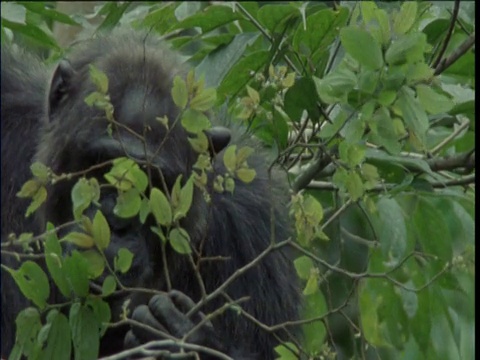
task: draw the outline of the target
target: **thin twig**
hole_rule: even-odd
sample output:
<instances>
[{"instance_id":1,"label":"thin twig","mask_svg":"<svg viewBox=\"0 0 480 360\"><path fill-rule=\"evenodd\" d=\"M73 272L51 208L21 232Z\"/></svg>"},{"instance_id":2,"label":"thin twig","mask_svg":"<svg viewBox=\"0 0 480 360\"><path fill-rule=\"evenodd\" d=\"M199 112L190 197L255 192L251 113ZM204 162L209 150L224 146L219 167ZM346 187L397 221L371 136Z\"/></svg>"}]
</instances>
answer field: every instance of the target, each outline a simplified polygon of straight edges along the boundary
<instances>
[{"instance_id":1,"label":"thin twig","mask_svg":"<svg viewBox=\"0 0 480 360\"><path fill-rule=\"evenodd\" d=\"M455 0L454 7L451 20L448 31L438 56L434 63L432 64L432 68L437 68L438 66L441 62L443 56L446 50L454 29L459 10L460 0Z\"/></svg>"},{"instance_id":2,"label":"thin twig","mask_svg":"<svg viewBox=\"0 0 480 360\"><path fill-rule=\"evenodd\" d=\"M472 33L451 55L447 58L441 61L435 69L434 75L438 75L440 74L449 67L462 56L474 45L475 41L475 33Z\"/></svg>"}]
</instances>

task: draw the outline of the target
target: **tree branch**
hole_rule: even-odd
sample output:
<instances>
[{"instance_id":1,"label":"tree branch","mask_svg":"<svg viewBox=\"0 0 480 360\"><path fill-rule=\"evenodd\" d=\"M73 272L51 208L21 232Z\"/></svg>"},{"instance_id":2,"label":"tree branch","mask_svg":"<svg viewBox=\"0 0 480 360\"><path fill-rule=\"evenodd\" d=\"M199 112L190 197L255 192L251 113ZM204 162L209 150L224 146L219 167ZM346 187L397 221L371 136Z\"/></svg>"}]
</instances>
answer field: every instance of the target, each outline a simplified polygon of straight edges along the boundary
<instances>
[{"instance_id":1,"label":"tree branch","mask_svg":"<svg viewBox=\"0 0 480 360\"><path fill-rule=\"evenodd\" d=\"M448 31L438 56L432 66L433 68L437 68L441 61L444 54L446 50L451 37L452 36L455 25L458 15L459 10L460 0L455 0L454 7L451 20Z\"/></svg>"},{"instance_id":2,"label":"tree branch","mask_svg":"<svg viewBox=\"0 0 480 360\"><path fill-rule=\"evenodd\" d=\"M472 33L451 55L447 58L442 60L435 69L434 75L438 75L440 74L449 67L463 55L474 45L475 41L475 33Z\"/></svg>"}]
</instances>

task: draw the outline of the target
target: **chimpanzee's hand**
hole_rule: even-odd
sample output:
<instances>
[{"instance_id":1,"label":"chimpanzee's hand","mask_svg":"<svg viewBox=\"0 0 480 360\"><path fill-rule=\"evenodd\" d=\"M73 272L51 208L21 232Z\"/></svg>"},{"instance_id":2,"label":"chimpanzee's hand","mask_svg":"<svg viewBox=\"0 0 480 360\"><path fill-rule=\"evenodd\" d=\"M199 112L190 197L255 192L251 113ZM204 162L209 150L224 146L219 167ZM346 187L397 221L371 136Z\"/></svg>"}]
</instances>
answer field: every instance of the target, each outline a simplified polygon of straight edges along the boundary
<instances>
[{"instance_id":1,"label":"chimpanzee's hand","mask_svg":"<svg viewBox=\"0 0 480 360\"><path fill-rule=\"evenodd\" d=\"M196 304L186 295L178 291L172 291L167 294L162 294L152 297L147 305L139 305L133 312L132 319L143 324L171 335L177 338L181 338L193 328L197 324L204 319L204 315L200 312L193 314L190 318L186 315ZM211 323L208 321L187 338L186 342L207 347L223 352L225 351L225 347L220 340ZM131 348L151 341L163 339L153 332L143 328L132 326L130 331L125 335L125 348ZM177 352L180 348L168 347L168 351ZM211 358L204 353L201 357L203 359Z\"/></svg>"}]
</instances>

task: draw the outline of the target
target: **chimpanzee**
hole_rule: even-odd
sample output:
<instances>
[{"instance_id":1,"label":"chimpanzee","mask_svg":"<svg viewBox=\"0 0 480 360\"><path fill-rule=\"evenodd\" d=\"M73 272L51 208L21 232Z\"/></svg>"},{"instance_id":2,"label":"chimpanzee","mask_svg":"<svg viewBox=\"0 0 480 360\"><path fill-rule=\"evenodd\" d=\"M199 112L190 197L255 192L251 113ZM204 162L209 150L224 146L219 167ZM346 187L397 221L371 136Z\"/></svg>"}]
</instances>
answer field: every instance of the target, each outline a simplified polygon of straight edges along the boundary
<instances>
[{"instance_id":1,"label":"chimpanzee","mask_svg":"<svg viewBox=\"0 0 480 360\"><path fill-rule=\"evenodd\" d=\"M47 221L60 225L72 220L71 189L75 181L60 181L48 189L48 198L35 220L24 218L27 202L15 196L23 184L31 176L29 166L34 161L41 161L57 174L81 171L107 160L126 155L138 159L149 158L152 165L161 170L166 184L171 187L180 173L184 180L190 174L197 155L188 142L186 129L174 122L179 112L172 99L171 92L174 75L186 75L176 56L154 35L120 30L115 34L103 35L74 45L72 51L51 71L34 56L11 45L2 45L1 62L1 172L2 242L12 233L42 232ZM100 205L111 229L111 242L105 253L109 262L120 247L125 247L135 254L129 273L120 278L125 285L165 291L164 295L149 296L129 294L132 318L181 338L198 320L199 314L189 318L185 313L203 298L198 279L200 273L207 294L211 293L237 270L254 259L268 247L272 240L279 242L291 236L286 204L288 192L285 175L275 169L269 176L267 156L254 141L238 129L211 119L214 126L206 132L211 146L213 172L225 173L223 157L225 147L230 144L255 146L256 152L248 158L248 165L256 171L255 179L249 184L235 180L234 192L211 191L211 201L207 202L199 190L195 188L192 206L182 224L190 235L191 245L204 260L196 271L186 258L167 247L167 256L163 257L159 239L150 229L149 219L143 226L137 219L118 219L113 212L116 195L108 192L101 194ZM272 325L298 319L300 298L290 255L283 247L269 253L225 288L225 292L202 307L203 314L215 311L230 299L249 298L240 304L243 310L262 323ZM192 335L187 341L218 350L236 359L273 359L278 339L287 339L284 333L274 336L237 311L227 310ZM30 303L21 295L8 273L2 270L2 321L1 325L2 357L9 355L15 340L15 316ZM156 339L151 334L134 327L109 330L101 340L100 356L117 353L121 350ZM88 70L91 64L106 74L109 80L108 89L115 121L123 125L108 132L105 111L85 104L85 98L96 90ZM114 320L118 320L120 308L126 298L110 300ZM167 288L162 258L167 259L171 286ZM2 254L2 263L15 267L19 264L10 257ZM166 115L170 123L168 129L157 120ZM91 216L96 211L93 204L84 214ZM152 172L151 181L155 184L161 180ZM105 182L101 171L96 174L99 182ZM200 352L202 360L215 357ZM133 136L133 131L143 135L143 139ZM161 151L156 151L161 142Z\"/></svg>"}]
</instances>

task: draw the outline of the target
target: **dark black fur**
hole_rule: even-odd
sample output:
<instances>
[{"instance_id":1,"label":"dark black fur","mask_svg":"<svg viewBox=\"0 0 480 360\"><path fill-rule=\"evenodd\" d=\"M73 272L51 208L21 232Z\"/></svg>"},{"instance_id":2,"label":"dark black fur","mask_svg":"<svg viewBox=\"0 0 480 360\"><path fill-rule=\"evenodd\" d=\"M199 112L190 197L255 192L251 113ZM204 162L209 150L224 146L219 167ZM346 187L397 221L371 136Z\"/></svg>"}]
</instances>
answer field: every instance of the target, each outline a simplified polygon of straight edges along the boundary
<instances>
[{"instance_id":1,"label":"dark black fur","mask_svg":"<svg viewBox=\"0 0 480 360\"><path fill-rule=\"evenodd\" d=\"M151 126L146 135L148 152L153 154L166 135L165 129L154 120L156 116L167 115L171 123L177 113L170 96L173 77L178 71L177 58L168 52L162 44L149 36L127 33L120 33L79 44L56 71L55 75L34 57L9 47L2 47L1 90L2 242L10 233L41 232L46 220L58 225L72 219L70 193L72 182L61 182L49 191L49 198L36 223L23 217L28 203L14 196L30 175L29 166L33 159L43 162L59 174L81 170L106 159L124 155L124 149L107 135L103 111L86 106L83 99L95 89L89 78L88 65L93 64L109 76L109 92L115 111L115 119L143 135L144 124ZM268 165L264 154L258 149L248 160L249 166L256 169L257 175L253 183L247 184L237 181L234 194L212 192L211 206L207 205L199 191L194 194L194 205L182 225L190 234L193 246L200 249L203 257L229 257L223 261L206 261L202 263L201 273L208 294L213 291L238 269L253 259L266 248L271 240L271 206L274 205L275 241L285 240L290 234L286 204L288 192L283 174L274 172L270 182L267 172ZM299 297L295 279L295 271L284 250L272 253L228 287L227 292L231 298L251 297L241 306L251 315L267 325L298 319ZM102 194L101 205L112 229L112 240L106 256L112 259L119 247L128 247L135 255L131 271L121 279L127 285L166 290L158 238L150 232L149 226L116 221L112 213L114 194ZM213 322L213 331L198 332L197 342L226 352L234 358L273 359L274 338L243 317L232 311L227 311ZM196 156L186 141L185 131L178 124L167 138L166 144L153 161L161 169L168 184L172 184L179 174L189 175ZM27 304L6 272L2 271L2 356L7 356L13 346L15 317ZM198 281L185 257L169 251L167 258L173 288L188 296L181 301L200 300ZM101 355L122 351L127 328L106 334L102 340ZM141 142L122 131L115 133L126 145L130 155L144 158L144 148ZM132 296L132 309L139 320L145 315L147 298ZM207 313L221 306L226 299L218 297L201 310ZM221 153L214 157L214 169L220 173L225 173ZM254 145L234 132L231 143ZM10 259L2 255L2 263L18 266ZM150 301L150 310L158 310L161 306ZM135 333L136 341L147 341L141 334ZM177 325L167 319L162 322L167 327ZM121 303L112 302L113 314ZM167 301L165 296L156 301Z\"/></svg>"}]
</instances>

